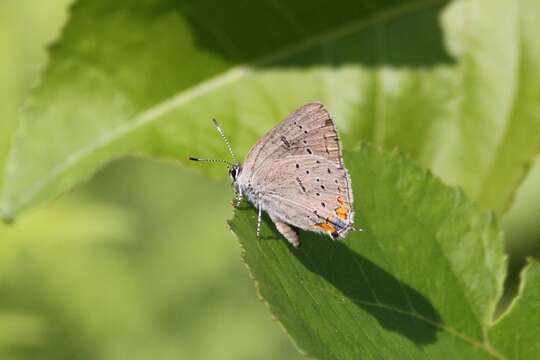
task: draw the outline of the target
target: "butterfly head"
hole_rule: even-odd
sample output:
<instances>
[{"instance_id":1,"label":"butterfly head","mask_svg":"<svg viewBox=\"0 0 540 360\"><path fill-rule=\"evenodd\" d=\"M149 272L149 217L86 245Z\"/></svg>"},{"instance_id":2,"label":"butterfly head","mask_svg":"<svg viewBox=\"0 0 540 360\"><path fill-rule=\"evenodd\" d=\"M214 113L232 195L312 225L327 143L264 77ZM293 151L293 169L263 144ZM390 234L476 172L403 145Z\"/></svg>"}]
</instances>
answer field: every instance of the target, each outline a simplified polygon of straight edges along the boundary
<instances>
[{"instance_id":1,"label":"butterfly head","mask_svg":"<svg viewBox=\"0 0 540 360\"><path fill-rule=\"evenodd\" d=\"M235 164L229 167L229 175L233 183L235 183L239 174L240 174L241 168L239 164Z\"/></svg>"},{"instance_id":2,"label":"butterfly head","mask_svg":"<svg viewBox=\"0 0 540 360\"><path fill-rule=\"evenodd\" d=\"M237 179L241 171L241 165L237 162L236 157L233 151L229 141L225 135L222 129L218 123L214 118L213 120L214 126L222 138L230 153L233 161L232 162L227 160L219 159L204 159L192 157L188 159L195 161L200 161L212 163L219 163L228 165L228 172L234 185L236 186Z\"/></svg>"}]
</instances>

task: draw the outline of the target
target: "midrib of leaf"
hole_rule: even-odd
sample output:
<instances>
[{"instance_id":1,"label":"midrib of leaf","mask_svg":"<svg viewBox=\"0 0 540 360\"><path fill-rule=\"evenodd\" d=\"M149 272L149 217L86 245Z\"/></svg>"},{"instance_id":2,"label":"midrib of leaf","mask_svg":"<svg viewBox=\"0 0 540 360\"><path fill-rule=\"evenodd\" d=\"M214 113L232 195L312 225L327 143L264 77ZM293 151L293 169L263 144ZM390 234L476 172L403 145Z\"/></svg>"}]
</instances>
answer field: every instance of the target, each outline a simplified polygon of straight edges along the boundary
<instances>
[{"instance_id":1,"label":"midrib of leaf","mask_svg":"<svg viewBox=\"0 0 540 360\"><path fill-rule=\"evenodd\" d=\"M480 326L484 335L482 340L485 347L489 349L488 339L486 335L485 336L486 328L485 323L486 319L479 318L471 299L463 289L463 281L460 280L456 270L452 265L452 263L448 258L441 244L438 240L439 238L436 233L433 232L430 225L425 223L414 211L407 212L413 217L415 222L423 227L430 234L431 238L435 239L434 243L436 244L439 251L447 265L456 283L460 285L459 289L463 297L466 301L470 309L476 320L482 326ZM387 258L381 242L375 242L381 253L388 267L391 263ZM408 208L406 199L402 198L400 193L398 191L395 195L397 200L405 207ZM483 343L461 334L462 338L469 338L471 342L479 345ZM410 305L411 303L408 295L400 285L400 289ZM490 315L495 311L496 299L491 306ZM482 248L485 259L486 247L484 242ZM499 297L502 293L502 283L499 290ZM441 328L446 325L438 324ZM368 218L364 218L365 223ZM414 311L414 306L410 308ZM460 334L457 330L452 330L456 332ZM361 264L357 267L361 268Z\"/></svg>"},{"instance_id":2,"label":"midrib of leaf","mask_svg":"<svg viewBox=\"0 0 540 360\"><path fill-rule=\"evenodd\" d=\"M371 306L390 311L400 314L409 316L436 327L445 332L468 343L473 346L483 350L490 355L497 359L506 360L504 356L491 347L487 342L480 342L462 333L451 327L425 317L415 312L412 312L399 309L392 306L381 303L374 303L350 298L352 302L353 302L367 306Z\"/></svg>"},{"instance_id":3,"label":"midrib of leaf","mask_svg":"<svg viewBox=\"0 0 540 360\"><path fill-rule=\"evenodd\" d=\"M491 346L485 339L481 342L464 334L457 330L440 322L434 321L415 312L399 309L393 306L378 302L363 301L350 296L344 297L338 297L334 291L324 287L323 290L336 299L340 301L347 298L350 302L368 306L370 306L408 316L419 320L436 327L445 332L475 347L484 351L489 355L498 360L509 360ZM259 283L249 264L247 262L245 256L246 251L238 235L233 231L242 250L242 256L243 262L253 280L259 297L263 302L272 314L274 318L278 321L286 334L289 334L271 305L261 294ZM309 291L299 279L299 283L312 298L315 303L317 303L316 298ZM306 351L299 346L291 336L291 339L302 352ZM261 253L265 254L264 250L260 249ZM370 292L375 293L370 287ZM361 272L363 272L360 265L359 267ZM279 260L275 263L279 264ZM285 288L282 284L284 290Z\"/></svg>"},{"instance_id":4,"label":"midrib of leaf","mask_svg":"<svg viewBox=\"0 0 540 360\"><path fill-rule=\"evenodd\" d=\"M511 127L514 110L518 104L518 96L520 92L520 86L523 86L521 71L523 68L521 61L522 61L521 32L518 21L515 22L516 39L515 43L517 44L515 49L516 53L516 68L514 73L518 74L515 78L515 82L512 87L512 96L510 109L506 117L509 121L506 121L502 130L502 136L500 137L495 149L484 174L481 174L482 179L479 183L479 192L475 198L486 201L490 201L488 199L484 199L484 194L488 191L490 187L485 185L489 184L491 177L498 163L497 159L500 155L500 151L506 141L509 134L509 128ZM498 207L494 207L495 211L500 214L506 210L504 203L502 208ZM507 204L510 204L513 196L511 194L507 200ZM515 12L513 15L517 18L519 15ZM513 194L516 190L517 186L514 186Z\"/></svg>"},{"instance_id":5,"label":"midrib of leaf","mask_svg":"<svg viewBox=\"0 0 540 360\"><path fill-rule=\"evenodd\" d=\"M326 281L324 286L319 286L319 289L327 293L339 302L347 301L353 303L374 307L414 318L433 326L483 352L490 357L501 360L506 360L506 357L490 344L487 332L492 325L490 321L497 299L493 300L487 313L488 318L478 316L473 301L464 289L464 281L460 281L459 272L452 264L444 249L439 236L432 230L432 226L412 210L407 212L413 217L415 223L426 231L432 239L441 256L446 263L458 289L475 319L479 323L482 335L477 338L470 336L451 326L445 324L441 321L432 320L417 313L406 290L399 284L401 292L409 305L409 309L400 309L380 301L375 289L371 287L370 282L364 275L363 265L355 261L355 273L366 279L367 291L371 292L375 301L360 300L349 295L345 295ZM246 251L239 234L233 230L239 242L243 252L243 261L255 282L259 296L269 309L278 321L279 317L272 307L262 295L255 274L248 263L246 256ZM262 248L260 241L254 240L258 249L258 254L271 259L278 267L283 268L284 264L280 260L278 255L273 247ZM388 258L382 242L374 240L373 244L377 247L383 261L388 269L392 268L391 263ZM317 298L312 295L309 288L304 285L310 281L302 275L297 281L312 300L314 304L318 304ZM407 199L398 191L392 198L404 207L409 208ZM293 251L303 251L313 268L318 268L317 263L312 260L311 256L301 248ZM493 218L490 213L489 217L484 218L481 224L493 226ZM485 240L480 242L484 260L488 252ZM276 278L283 289L287 289L282 283L282 278ZM500 284L497 295L500 296L502 292L502 284ZM368 228L368 217L362 219ZM290 295L286 294L288 298L293 299ZM483 236L477 240L484 240ZM246 218L251 218L248 214Z\"/></svg>"},{"instance_id":6,"label":"midrib of leaf","mask_svg":"<svg viewBox=\"0 0 540 360\"><path fill-rule=\"evenodd\" d=\"M518 104L520 92L524 85L522 77L523 63L522 65L523 52L521 38L521 30L519 22L519 10L515 10L520 7L519 0L515 5L514 11L507 11L506 16L512 18L515 34L514 42L515 46L512 49L516 58L513 67L513 73L517 75L511 85L511 89L510 100L507 112L504 116L505 121L500 130L500 136L498 136L496 142L490 151L491 155L486 161L487 164L482 171L478 172L479 181L475 182L476 186L468 189L467 194L485 207L493 210L499 215L505 212L511 203L514 194L520 181L520 178L516 178L512 187L503 201L499 200L490 193L493 187L492 179L494 178L493 174L497 172L496 168L499 164L500 156L505 154L501 152L508 139L513 122L514 111ZM460 78L459 82L462 86L461 93L466 94L472 92L468 89L473 89L477 86L476 79L471 80L466 68L470 66L462 61L458 71ZM458 117L462 123L469 120L466 107L466 95L460 99L458 107ZM463 24L463 32L470 32L465 28L469 22L466 18ZM463 59L467 61L467 50ZM460 129L464 128L463 124L459 124ZM521 178L525 177L525 170L521 176ZM476 44L470 44L473 48Z\"/></svg>"},{"instance_id":7,"label":"midrib of leaf","mask_svg":"<svg viewBox=\"0 0 540 360\"><path fill-rule=\"evenodd\" d=\"M429 324L437 327L471 344L476 347L484 350L489 354L498 359L507 359L490 346L486 335L486 328L481 319L476 319L481 325L483 336L482 342L477 340L464 334L453 328L443 324L424 317L414 311L409 311L398 309L392 306L380 302L374 303L351 298L355 302L371 306L377 306L383 309L394 311L398 313L407 315L424 321ZM431 231L429 226L424 223L412 210L409 214L414 214L415 221L420 224L431 234L432 238L437 239L437 235ZM462 285L462 281L460 281L453 266L446 256L443 256L457 284ZM472 313L477 315L469 297L463 290L463 287L460 287L460 291L468 304ZM414 310L408 295L403 289L400 283L400 289L412 310ZM385 252L381 245L381 242L374 242L378 246L388 266L390 263L386 258ZM446 254L440 245L439 241L435 241L441 254ZM407 202L397 194L403 204ZM492 312L494 311L495 303L494 301ZM360 263L357 267L361 268ZM483 248L485 254L485 245ZM502 289L499 290L502 294Z\"/></svg>"},{"instance_id":8,"label":"midrib of leaf","mask_svg":"<svg viewBox=\"0 0 540 360\"><path fill-rule=\"evenodd\" d=\"M61 161L32 185L28 189L18 202L19 209L30 202L32 198L63 173L99 149L103 148L135 130L148 124L175 109L199 97L242 78L254 72L256 68L270 65L313 47L353 34L373 25L381 23L408 13L421 10L426 7L444 3L447 0L421 0L416 2L406 4L377 13L367 18L353 21L335 29L307 39L297 44L285 47L280 50L257 59L250 63L238 65L223 73L210 78L167 99L134 117L132 121L125 122L99 137L89 144L72 153L62 161ZM3 203L1 211L3 217L10 218L9 214L13 212L11 204ZM12 169L8 165L5 175L10 176ZM12 156L11 164L17 163Z\"/></svg>"},{"instance_id":9,"label":"midrib of leaf","mask_svg":"<svg viewBox=\"0 0 540 360\"><path fill-rule=\"evenodd\" d=\"M496 175L498 162L497 159L501 156L501 152L508 140L510 135L509 128L513 125L513 121L516 113L516 109L519 105L519 95L523 92L525 92L523 88L529 85L523 80L526 75L524 72L525 67L523 54L524 50L523 38L522 34L522 30L518 22L516 22L516 72L517 74L513 88L511 108L508 115L509 121L506 122L503 135L498 143L493 156L485 173L481 182L480 192L477 197L481 202L487 204L490 200L490 192L491 186L484 186L490 183L491 179ZM511 204L518 184L525 177L526 173L524 170L520 175L514 179L514 185L505 202L500 202L497 204L493 204L492 208L496 209L498 214L504 213ZM522 167L526 168L534 160L530 160L529 164ZM534 154L530 153L531 159L534 159ZM536 152L537 154L540 150L540 145Z\"/></svg>"}]
</instances>

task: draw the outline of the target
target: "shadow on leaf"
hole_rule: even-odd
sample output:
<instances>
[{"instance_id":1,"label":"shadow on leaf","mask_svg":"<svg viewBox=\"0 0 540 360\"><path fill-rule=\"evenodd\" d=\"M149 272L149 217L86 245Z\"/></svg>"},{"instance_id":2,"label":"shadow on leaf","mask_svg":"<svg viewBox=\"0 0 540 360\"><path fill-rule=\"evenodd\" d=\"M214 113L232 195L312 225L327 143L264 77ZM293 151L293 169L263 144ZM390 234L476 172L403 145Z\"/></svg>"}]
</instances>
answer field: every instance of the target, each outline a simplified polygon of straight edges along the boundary
<instances>
[{"instance_id":1,"label":"shadow on leaf","mask_svg":"<svg viewBox=\"0 0 540 360\"><path fill-rule=\"evenodd\" d=\"M426 1L422 2L412 1L401 3L389 2L370 7L359 6L357 2L345 0L335 2L303 0L289 3L231 1L225 6L220 6L213 1L171 3L184 19L190 23L197 45L233 63L246 63L262 66L296 67L325 65L332 66L347 64L406 66L422 66L453 62L445 49L439 18L439 14L445 2Z\"/></svg>"},{"instance_id":2,"label":"shadow on leaf","mask_svg":"<svg viewBox=\"0 0 540 360\"><path fill-rule=\"evenodd\" d=\"M229 224L238 237L246 252L250 254L251 259L244 258L252 270L257 269L256 278L267 285L265 291L269 291L273 296L299 296L298 294L286 295L277 290L282 282L289 282L279 276L288 276L288 271L300 266L321 278L345 297L362 312L367 313L375 319L384 329L401 335L419 346L435 343L437 339L437 333L443 323L442 318L429 299L378 265L350 248L346 243L353 241L364 241L363 237L369 230L362 233L351 233L344 242L336 242L323 235L307 231L300 231L301 244L300 248L294 248L278 232L267 214L263 213L261 239L256 239L257 210L245 201ZM345 304L344 299L333 290L316 284L319 297L323 294L336 298L336 302ZM286 301L279 306L286 306L290 316L294 317L295 312L292 305ZM363 324L358 323L358 331L362 331ZM289 317L288 321L298 321ZM265 292L260 294L265 298Z\"/></svg>"},{"instance_id":3,"label":"shadow on leaf","mask_svg":"<svg viewBox=\"0 0 540 360\"><path fill-rule=\"evenodd\" d=\"M383 269L364 257L352 250L341 242L333 242L317 234L309 232L301 232L302 246L298 249L291 248L291 253L310 271L321 276L359 307L373 316L383 328L400 334L418 344L426 344L435 342L437 338L437 327L433 324L441 324L442 320L437 311L427 298ZM287 241L279 236L279 241Z\"/></svg>"}]
</instances>

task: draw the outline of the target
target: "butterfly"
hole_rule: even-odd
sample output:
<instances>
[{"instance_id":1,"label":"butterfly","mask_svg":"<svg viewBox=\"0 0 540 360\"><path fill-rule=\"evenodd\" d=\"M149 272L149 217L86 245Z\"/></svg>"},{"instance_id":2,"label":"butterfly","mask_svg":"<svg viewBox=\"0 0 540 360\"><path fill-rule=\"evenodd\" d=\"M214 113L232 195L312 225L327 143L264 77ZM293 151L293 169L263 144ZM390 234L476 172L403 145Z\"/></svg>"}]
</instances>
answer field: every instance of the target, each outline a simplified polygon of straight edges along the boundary
<instances>
[{"instance_id":1,"label":"butterfly","mask_svg":"<svg viewBox=\"0 0 540 360\"><path fill-rule=\"evenodd\" d=\"M190 160L224 163L228 165L229 171L236 197L237 207L245 196L258 210L258 217L256 233L259 239L262 210L267 213L278 231L296 248L300 245L298 229L320 232L326 234L335 240L344 238L350 230L355 230L354 221L353 197L350 176L342 158L341 144L335 124L325 106L319 102L312 102L301 106L265 135L250 149L243 164L238 163L229 141L215 119L212 122L224 141L234 161L205 159L190 157Z\"/></svg>"}]
</instances>

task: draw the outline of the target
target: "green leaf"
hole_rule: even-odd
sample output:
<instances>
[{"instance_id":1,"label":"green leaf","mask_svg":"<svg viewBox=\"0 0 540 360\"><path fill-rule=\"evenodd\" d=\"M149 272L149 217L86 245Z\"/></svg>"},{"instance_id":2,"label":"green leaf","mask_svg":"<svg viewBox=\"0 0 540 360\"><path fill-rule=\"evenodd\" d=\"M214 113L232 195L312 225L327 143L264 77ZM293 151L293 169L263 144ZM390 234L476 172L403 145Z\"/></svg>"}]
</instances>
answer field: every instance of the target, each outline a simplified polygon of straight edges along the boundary
<instances>
[{"instance_id":1,"label":"green leaf","mask_svg":"<svg viewBox=\"0 0 540 360\"><path fill-rule=\"evenodd\" d=\"M65 19L65 7L70 0L52 0L38 7L30 2L22 2L15 0L2 0L0 4L0 170L3 170L9 149L11 138L18 122L18 113L29 87L34 84L43 65L45 57L45 51L43 47L57 37L60 28ZM0 176L0 190L2 187L3 177ZM27 27L30 22L32 27Z\"/></svg>"},{"instance_id":2,"label":"green leaf","mask_svg":"<svg viewBox=\"0 0 540 360\"><path fill-rule=\"evenodd\" d=\"M129 153L142 153L185 161L188 155L228 156L207 119L218 117L241 154L283 116L304 102L316 99L326 102L342 129L344 142L349 147L366 140L389 149L396 147L408 152L447 183L462 186L468 195L500 213L505 210L540 141L540 69L540 31L533 15L539 11L540 4L532 0L509 1L454 1L440 13L444 1L370 2L314 3L251 3L229 2L225 8L203 2L173 5L164 0L153 0L135 6L130 3L81 0L74 8L63 38L51 51L51 62L40 86L31 97L6 172L6 188L2 197L2 213L9 218L30 205L50 198L82 181L110 160ZM446 52L452 53L456 63L451 64Z\"/></svg>"},{"instance_id":3,"label":"green leaf","mask_svg":"<svg viewBox=\"0 0 540 360\"><path fill-rule=\"evenodd\" d=\"M473 1L453 1L442 13L441 20L447 48L456 60L455 66L438 66L432 69L416 69L385 67L372 71L360 71L359 90L347 99L354 99L356 107L338 111L337 117L343 117L355 131L344 136L353 143L366 140L388 149L399 148L409 153L448 184L461 186L470 197L501 214L506 210L516 188L540 148L540 28L535 16L540 12L540 2L532 0L505 1L477 0Z\"/></svg>"},{"instance_id":4,"label":"green leaf","mask_svg":"<svg viewBox=\"0 0 540 360\"><path fill-rule=\"evenodd\" d=\"M134 159L127 159L110 164L89 183L64 196L45 207L32 211L10 226L0 226L0 359L92 359L113 360L121 358L135 359L259 359L264 360L301 358L268 315L253 292L252 283L238 259L238 244L223 222L210 223L210 219L224 219L231 215L230 186L195 174L191 170L168 166L164 163ZM198 235L200 241L186 241L182 234ZM201 199L201 195L213 201L211 208Z\"/></svg>"},{"instance_id":5,"label":"green leaf","mask_svg":"<svg viewBox=\"0 0 540 360\"><path fill-rule=\"evenodd\" d=\"M210 119L216 116L230 135L237 149L245 152L254 141L280 118L305 101L324 98L331 88L319 87L321 76L333 75L333 69L359 63L374 66L382 62L376 50L386 51L392 56L384 57L384 63L415 66L447 61L437 20L439 7L444 1L420 0L412 1L343 1L337 4L324 1L276 2L252 2L234 1L221 5L206 1L172 3L167 0L152 0L134 4L128 1L81 0L75 4L61 41L50 50L50 62L41 84L30 97L6 171L6 185L1 204L3 217L12 217L25 208L56 195L85 179L110 160L129 153L143 153L164 157L186 160L189 155L200 154L223 157L226 153L220 139L213 132ZM407 31L408 38L389 36Z\"/></svg>"},{"instance_id":6,"label":"green leaf","mask_svg":"<svg viewBox=\"0 0 540 360\"><path fill-rule=\"evenodd\" d=\"M496 202L490 201L493 208L503 208L511 195L504 196L510 190L515 187L524 176L538 153L540 146L540 140L535 135L531 136L530 131L538 133L540 125L540 85L540 34L536 14L540 13L540 2L533 0L520 0L519 5L516 42L518 49L518 65L513 106L509 115L504 136L499 145L496 156L486 177L483 189L479 196L482 202L487 203L492 199L500 199Z\"/></svg>"},{"instance_id":7,"label":"green leaf","mask_svg":"<svg viewBox=\"0 0 540 360\"><path fill-rule=\"evenodd\" d=\"M457 121L445 129L445 135L449 137L437 162L432 167L434 171L449 183L464 187L468 195L500 213L507 209L516 187L540 148L540 106L538 102L540 95L540 30L535 14L540 13L540 2L533 0L505 1L455 1L444 15L443 20L451 50L459 58L458 69L460 78Z\"/></svg>"},{"instance_id":8,"label":"green leaf","mask_svg":"<svg viewBox=\"0 0 540 360\"><path fill-rule=\"evenodd\" d=\"M533 359L537 357L540 352L540 336L538 326L540 322L540 262L532 260L530 265L523 270L522 276L521 289L518 297L512 305L509 310L495 325L490 331L489 335L493 342L506 357L516 359Z\"/></svg>"},{"instance_id":9,"label":"green leaf","mask_svg":"<svg viewBox=\"0 0 540 360\"><path fill-rule=\"evenodd\" d=\"M316 358L327 359L390 358L411 359L433 358L442 359L505 358L506 351L487 336L496 303L501 294L505 265L500 230L493 216L474 205L459 191L446 186L408 159L396 154L382 154L368 146L347 154L345 160L351 173L356 213L355 223L364 231L351 233L344 242L335 242L311 232L301 232L301 248L293 249L277 232L266 216L263 222L261 240L255 239L256 211L250 207L239 210L230 224L244 250L243 257L257 283L260 294L299 347ZM537 346L538 338L522 341L519 346ZM535 299L525 294L531 303Z\"/></svg>"}]
</instances>

